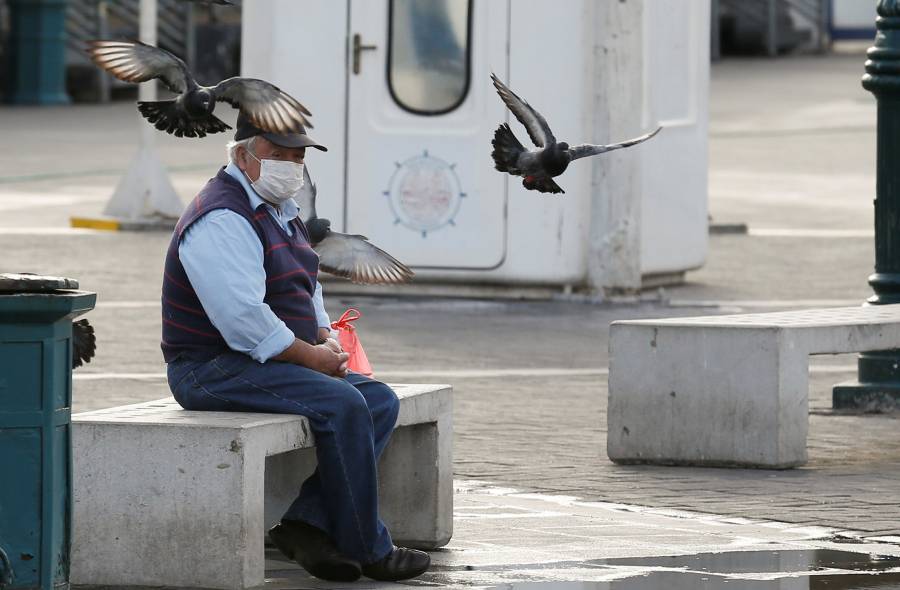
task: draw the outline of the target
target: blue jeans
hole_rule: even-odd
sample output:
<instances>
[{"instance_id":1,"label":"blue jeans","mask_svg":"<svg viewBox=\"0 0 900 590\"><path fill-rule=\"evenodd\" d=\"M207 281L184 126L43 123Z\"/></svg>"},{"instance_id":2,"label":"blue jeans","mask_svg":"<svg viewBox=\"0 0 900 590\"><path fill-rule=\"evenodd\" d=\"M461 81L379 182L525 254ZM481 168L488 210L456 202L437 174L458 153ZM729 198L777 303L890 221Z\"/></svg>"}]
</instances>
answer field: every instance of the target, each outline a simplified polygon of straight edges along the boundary
<instances>
[{"instance_id":1,"label":"blue jeans","mask_svg":"<svg viewBox=\"0 0 900 590\"><path fill-rule=\"evenodd\" d=\"M176 401L187 410L258 412L296 414L308 417L316 442L317 469L303 484L297 498L285 514L284 519L303 521L327 532L342 553L365 564L377 561L392 551L392 538L378 515L377 462L389 439L398 418L399 403L395 393L386 385L355 373L341 380L295 364L273 361L261 364L244 354L229 350L206 362L176 360L168 365L168 381Z\"/></svg>"}]
</instances>

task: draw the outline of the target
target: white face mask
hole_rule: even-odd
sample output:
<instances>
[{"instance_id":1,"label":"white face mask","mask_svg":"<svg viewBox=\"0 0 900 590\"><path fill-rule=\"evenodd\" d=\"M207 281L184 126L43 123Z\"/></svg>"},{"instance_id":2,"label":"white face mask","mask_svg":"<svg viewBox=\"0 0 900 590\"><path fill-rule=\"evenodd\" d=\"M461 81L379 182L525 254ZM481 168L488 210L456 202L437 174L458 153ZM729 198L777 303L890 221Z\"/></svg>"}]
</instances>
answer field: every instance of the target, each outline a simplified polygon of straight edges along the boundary
<instances>
[{"instance_id":1,"label":"white face mask","mask_svg":"<svg viewBox=\"0 0 900 590\"><path fill-rule=\"evenodd\" d=\"M251 181L251 185L261 198L274 205L280 205L295 195L304 186L303 164L287 161L258 158L248 150L248 154L260 163L260 171L259 178L255 181Z\"/></svg>"}]
</instances>

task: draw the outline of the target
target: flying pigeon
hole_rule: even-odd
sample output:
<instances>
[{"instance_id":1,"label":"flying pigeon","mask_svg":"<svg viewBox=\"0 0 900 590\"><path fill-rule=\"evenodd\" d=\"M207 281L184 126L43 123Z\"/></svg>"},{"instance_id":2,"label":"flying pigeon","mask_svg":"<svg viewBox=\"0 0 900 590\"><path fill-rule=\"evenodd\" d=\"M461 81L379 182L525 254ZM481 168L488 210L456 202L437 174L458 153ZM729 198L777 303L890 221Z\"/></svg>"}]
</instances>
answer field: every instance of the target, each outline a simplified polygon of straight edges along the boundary
<instances>
[{"instance_id":1,"label":"flying pigeon","mask_svg":"<svg viewBox=\"0 0 900 590\"><path fill-rule=\"evenodd\" d=\"M526 189L539 191L545 193L562 193L566 192L552 179L564 172L573 160L635 145L654 137L662 128L633 139L619 143L604 145L581 144L571 147L565 142L558 142L543 116L500 81L496 75L492 74L493 83L502 100L519 121L526 129L537 150L525 148L515 136L507 123L501 124L495 132L492 144L494 148L492 155L497 170L516 176L524 176L523 185Z\"/></svg>"},{"instance_id":2,"label":"flying pigeon","mask_svg":"<svg viewBox=\"0 0 900 590\"><path fill-rule=\"evenodd\" d=\"M267 132L283 134L298 131L301 126L312 127L306 116L312 115L301 103L275 86L263 80L237 77L228 78L211 87L200 86L194 79L184 62L166 50L139 42L94 40L88 42L87 51L96 64L123 81L137 83L160 78L170 90L178 95L175 99L152 102L138 102L138 108L142 115L158 129L180 137L203 137L208 133L223 132L231 127L213 115L216 102L223 101L240 110L258 127Z\"/></svg>"},{"instance_id":3,"label":"flying pigeon","mask_svg":"<svg viewBox=\"0 0 900 590\"><path fill-rule=\"evenodd\" d=\"M96 349L96 340L93 328L85 318L74 322L72 328L72 369L79 367L84 363L88 363L94 357Z\"/></svg>"},{"instance_id":4,"label":"flying pigeon","mask_svg":"<svg viewBox=\"0 0 900 590\"><path fill-rule=\"evenodd\" d=\"M320 258L320 268L329 273L349 279L354 283L372 284L408 282L414 275L413 271L384 251L370 243L365 236L339 233L331 230L329 220L317 216L315 205L317 187L310 179L308 166L304 165L304 185L296 199L298 203L310 236L310 242Z\"/></svg>"}]
</instances>

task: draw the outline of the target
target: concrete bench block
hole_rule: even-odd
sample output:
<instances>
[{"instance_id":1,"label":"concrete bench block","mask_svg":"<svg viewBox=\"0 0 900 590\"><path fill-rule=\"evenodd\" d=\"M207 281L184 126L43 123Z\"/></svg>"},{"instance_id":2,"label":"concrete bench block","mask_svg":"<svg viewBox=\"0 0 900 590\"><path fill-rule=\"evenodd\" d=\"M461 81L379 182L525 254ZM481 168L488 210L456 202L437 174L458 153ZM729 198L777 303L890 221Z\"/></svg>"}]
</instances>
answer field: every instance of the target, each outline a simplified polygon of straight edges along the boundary
<instances>
[{"instance_id":1,"label":"concrete bench block","mask_svg":"<svg viewBox=\"0 0 900 590\"><path fill-rule=\"evenodd\" d=\"M264 536L299 490L300 483L315 466L314 438L304 417L290 415L184 411L170 399L73 415L74 507L71 582L77 584L120 586L166 586L243 589L264 583ZM431 549L447 544L452 534L452 388L442 385L393 385L402 403L397 428L379 466L381 506L384 518L397 541Z\"/></svg>"},{"instance_id":2,"label":"concrete bench block","mask_svg":"<svg viewBox=\"0 0 900 590\"><path fill-rule=\"evenodd\" d=\"M788 468L807 462L806 442L808 430L808 355L867 351L900 347L900 305L787 312L616 322L611 325L607 452L610 459L619 463L639 463Z\"/></svg>"}]
</instances>

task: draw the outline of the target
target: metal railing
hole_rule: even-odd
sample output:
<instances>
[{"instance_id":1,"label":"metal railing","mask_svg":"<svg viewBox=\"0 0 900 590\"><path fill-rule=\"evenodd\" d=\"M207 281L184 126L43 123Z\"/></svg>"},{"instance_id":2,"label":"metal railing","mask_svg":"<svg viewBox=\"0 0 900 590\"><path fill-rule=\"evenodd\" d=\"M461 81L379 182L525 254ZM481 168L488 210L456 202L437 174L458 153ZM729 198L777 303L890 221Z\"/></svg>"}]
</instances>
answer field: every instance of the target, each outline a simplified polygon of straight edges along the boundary
<instances>
[{"instance_id":1,"label":"metal railing","mask_svg":"<svg viewBox=\"0 0 900 590\"><path fill-rule=\"evenodd\" d=\"M802 46L822 52L826 51L830 45L829 30L829 15L831 0L712 0L712 47L713 59L717 59L720 55L721 40L720 17L727 14L739 27L760 32L762 37L764 52L770 56L775 56L785 49Z\"/></svg>"},{"instance_id":2,"label":"metal railing","mask_svg":"<svg viewBox=\"0 0 900 590\"><path fill-rule=\"evenodd\" d=\"M118 38L137 39L139 28L139 14L140 0L69 0L67 11L66 27L68 52L67 62L88 65L90 61L84 50L86 40L101 38ZM189 65L194 61L193 3L176 0L158 0L158 45L185 59ZM97 75L98 94L102 102L108 100L112 78L107 75Z\"/></svg>"}]
</instances>

